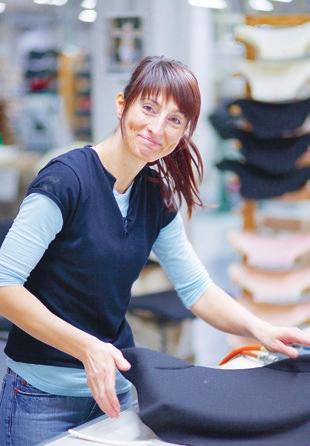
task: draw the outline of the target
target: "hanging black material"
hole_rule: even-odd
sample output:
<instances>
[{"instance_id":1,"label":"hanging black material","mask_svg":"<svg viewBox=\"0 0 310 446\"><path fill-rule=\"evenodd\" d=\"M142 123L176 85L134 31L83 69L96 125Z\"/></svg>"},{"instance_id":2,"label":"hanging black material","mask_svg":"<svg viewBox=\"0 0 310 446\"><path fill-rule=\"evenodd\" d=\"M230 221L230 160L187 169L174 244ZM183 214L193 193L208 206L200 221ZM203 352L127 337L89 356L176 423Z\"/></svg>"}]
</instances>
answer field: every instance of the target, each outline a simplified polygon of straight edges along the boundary
<instances>
[{"instance_id":1,"label":"hanging black material","mask_svg":"<svg viewBox=\"0 0 310 446\"><path fill-rule=\"evenodd\" d=\"M242 134L242 119L238 119L228 113L226 105L222 105L218 106L216 110L208 116L210 122L217 133L222 139L226 139L237 138ZM248 132L249 134L252 132Z\"/></svg>"},{"instance_id":2,"label":"hanging black material","mask_svg":"<svg viewBox=\"0 0 310 446\"><path fill-rule=\"evenodd\" d=\"M242 113L234 115L236 119L242 116L251 124L253 133L257 136L263 138L270 138L282 136L287 136L291 133L293 133L303 125L310 112L310 99L296 101L276 103L270 103L262 102L250 99L236 99L226 104L226 107L230 114L239 107Z\"/></svg>"},{"instance_id":3,"label":"hanging black material","mask_svg":"<svg viewBox=\"0 0 310 446\"><path fill-rule=\"evenodd\" d=\"M240 130L246 130L260 138L268 138L291 137L296 135L310 113L310 99L302 100L293 102L269 103L257 101L250 99L235 99L233 100L224 100L209 117L211 123L217 132L223 139L236 138L240 135Z\"/></svg>"},{"instance_id":4,"label":"hanging black material","mask_svg":"<svg viewBox=\"0 0 310 446\"><path fill-rule=\"evenodd\" d=\"M240 152L244 157L248 164L250 164L272 174L284 174L296 169L296 162L301 155L306 152L310 143L310 133L298 137L288 138L282 138L264 139L258 138L254 135L240 130L237 138L240 142L241 146Z\"/></svg>"},{"instance_id":5,"label":"hanging black material","mask_svg":"<svg viewBox=\"0 0 310 446\"><path fill-rule=\"evenodd\" d=\"M248 199L266 199L280 196L288 192L292 192L301 189L310 178L310 167L294 170L289 173L280 175L273 175L250 165L235 160L225 159L215 165L222 171L231 171L239 176L241 185L240 190L241 196Z\"/></svg>"},{"instance_id":6,"label":"hanging black material","mask_svg":"<svg viewBox=\"0 0 310 446\"><path fill-rule=\"evenodd\" d=\"M286 359L261 368L237 370L228 370L193 366L186 362L165 354L141 348L123 349L123 354L131 364L131 369L123 374L137 387L140 419L147 425L164 441L192 446L309 446L310 442L310 355L301 356L298 360Z\"/></svg>"}]
</instances>

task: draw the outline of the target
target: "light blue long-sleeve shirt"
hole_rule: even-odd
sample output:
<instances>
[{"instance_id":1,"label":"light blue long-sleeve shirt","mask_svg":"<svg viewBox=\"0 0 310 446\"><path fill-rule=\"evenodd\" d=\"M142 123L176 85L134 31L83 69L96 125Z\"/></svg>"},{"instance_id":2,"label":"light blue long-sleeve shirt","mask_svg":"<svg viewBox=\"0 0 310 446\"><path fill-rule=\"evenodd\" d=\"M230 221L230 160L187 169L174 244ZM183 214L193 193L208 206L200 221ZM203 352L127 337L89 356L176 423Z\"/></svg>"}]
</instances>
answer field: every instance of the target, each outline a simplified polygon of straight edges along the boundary
<instances>
[{"instance_id":1,"label":"light blue long-sleeve shirt","mask_svg":"<svg viewBox=\"0 0 310 446\"><path fill-rule=\"evenodd\" d=\"M19 212L0 250L0 286L23 285L51 242L61 230L63 223L61 211L55 202L49 198L39 193L33 193L24 199ZM186 236L181 216L177 214L173 221L161 230L158 237L153 246L153 250L185 306L189 308L197 301L212 282L207 272L193 250ZM14 361L8 357L7 365L32 385L43 391L57 395L78 396L92 396L87 384L86 375L83 369L23 363ZM114 188L114 194L123 217L127 214L131 187L123 194L119 194ZM116 376L116 390L118 394L125 392L130 388L130 383L118 372Z\"/></svg>"}]
</instances>

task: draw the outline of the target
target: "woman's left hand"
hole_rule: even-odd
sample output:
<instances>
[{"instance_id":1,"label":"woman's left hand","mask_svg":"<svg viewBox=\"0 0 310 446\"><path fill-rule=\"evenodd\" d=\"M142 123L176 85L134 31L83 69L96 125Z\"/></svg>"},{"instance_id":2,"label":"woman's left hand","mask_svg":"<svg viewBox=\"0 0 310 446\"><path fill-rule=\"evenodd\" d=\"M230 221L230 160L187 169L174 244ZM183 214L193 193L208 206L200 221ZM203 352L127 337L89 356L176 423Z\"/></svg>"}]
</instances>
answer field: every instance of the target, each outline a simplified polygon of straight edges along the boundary
<instances>
[{"instance_id":1,"label":"woman's left hand","mask_svg":"<svg viewBox=\"0 0 310 446\"><path fill-rule=\"evenodd\" d=\"M253 333L257 340L263 344L269 352L275 352L284 354L293 359L298 357L298 353L294 347L290 346L292 344L297 344L306 346L310 346L310 335L305 333L298 328L294 327L290 327L274 326L267 323L263 323L253 329Z\"/></svg>"}]
</instances>

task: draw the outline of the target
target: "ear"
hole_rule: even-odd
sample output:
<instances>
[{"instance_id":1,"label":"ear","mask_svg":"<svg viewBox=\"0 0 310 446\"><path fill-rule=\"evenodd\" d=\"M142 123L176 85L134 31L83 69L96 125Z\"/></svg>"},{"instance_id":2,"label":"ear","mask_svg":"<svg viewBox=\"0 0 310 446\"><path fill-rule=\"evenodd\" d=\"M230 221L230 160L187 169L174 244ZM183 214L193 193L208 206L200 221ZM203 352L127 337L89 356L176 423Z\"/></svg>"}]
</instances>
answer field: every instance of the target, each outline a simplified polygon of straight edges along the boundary
<instances>
[{"instance_id":1,"label":"ear","mask_svg":"<svg viewBox=\"0 0 310 446\"><path fill-rule=\"evenodd\" d=\"M116 108L117 116L118 120L120 120L122 116L125 105L124 93L122 92L118 92L116 96Z\"/></svg>"}]
</instances>

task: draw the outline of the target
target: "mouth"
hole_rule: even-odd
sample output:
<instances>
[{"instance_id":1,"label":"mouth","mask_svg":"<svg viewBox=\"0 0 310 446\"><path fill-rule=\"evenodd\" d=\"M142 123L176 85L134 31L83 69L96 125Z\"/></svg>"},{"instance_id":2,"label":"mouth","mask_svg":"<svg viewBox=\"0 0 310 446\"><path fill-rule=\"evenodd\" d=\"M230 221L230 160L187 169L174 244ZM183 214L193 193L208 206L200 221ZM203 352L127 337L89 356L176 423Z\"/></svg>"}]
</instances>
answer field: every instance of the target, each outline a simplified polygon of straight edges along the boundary
<instances>
[{"instance_id":1,"label":"mouth","mask_svg":"<svg viewBox=\"0 0 310 446\"><path fill-rule=\"evenodd\" d=\"M143 141L147 145L151 147L157 147L161 145L160 143L153 139L148 137L146 137L140 134L138 134L138 138L139 136Z\"/></svg>"}]
</instances>

